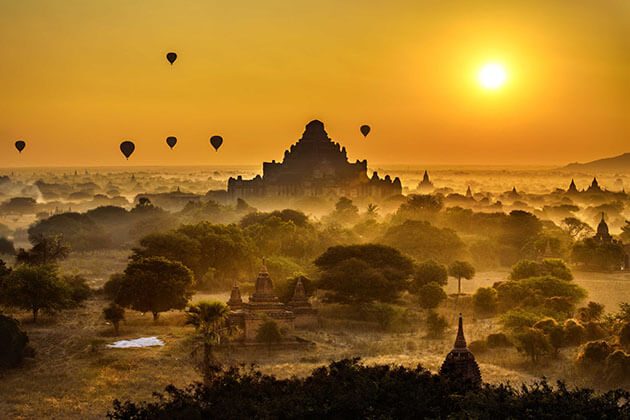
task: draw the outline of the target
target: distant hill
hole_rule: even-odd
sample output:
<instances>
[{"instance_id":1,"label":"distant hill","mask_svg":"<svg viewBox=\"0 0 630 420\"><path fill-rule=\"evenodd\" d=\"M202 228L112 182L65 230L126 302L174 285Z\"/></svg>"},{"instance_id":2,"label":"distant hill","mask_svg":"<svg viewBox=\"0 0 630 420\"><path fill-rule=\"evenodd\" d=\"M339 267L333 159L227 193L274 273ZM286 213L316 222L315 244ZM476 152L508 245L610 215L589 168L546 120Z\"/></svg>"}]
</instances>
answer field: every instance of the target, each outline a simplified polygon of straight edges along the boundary
<instances>
[{"instance_id":1,"label":"distant hill","mask_svg":"<svg viewBox=\"0 0 630 420\"><path fill-rule=\"evenodd\" d=\"M615 172L626 172L630 173L630 153L625 153L615 157L600 159L585 163L572 163L564 167L564 169L579 171Z\"/></svg>"}]
</instances>

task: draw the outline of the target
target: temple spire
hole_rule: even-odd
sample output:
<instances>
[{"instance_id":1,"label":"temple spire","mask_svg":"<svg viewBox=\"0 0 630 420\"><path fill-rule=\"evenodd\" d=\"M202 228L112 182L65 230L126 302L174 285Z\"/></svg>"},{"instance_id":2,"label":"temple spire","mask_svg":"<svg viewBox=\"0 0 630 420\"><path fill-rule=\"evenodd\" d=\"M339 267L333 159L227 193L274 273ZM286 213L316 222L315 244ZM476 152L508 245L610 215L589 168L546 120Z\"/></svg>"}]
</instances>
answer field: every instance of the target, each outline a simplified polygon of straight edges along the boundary
<instances>
[{"instance_id":1,"label":"temple spire","mask_svg":"<svg viewBox=\"0 0 630 420\"><path fill-rule=\"evenodd\" d=\"M467 344L464 336L463 327L463 318L461 312L459 315L458 328L458 330L455 342L454 344L454 348L459 349L463 349L467 348Z\"/></svg>"}]
</instances>

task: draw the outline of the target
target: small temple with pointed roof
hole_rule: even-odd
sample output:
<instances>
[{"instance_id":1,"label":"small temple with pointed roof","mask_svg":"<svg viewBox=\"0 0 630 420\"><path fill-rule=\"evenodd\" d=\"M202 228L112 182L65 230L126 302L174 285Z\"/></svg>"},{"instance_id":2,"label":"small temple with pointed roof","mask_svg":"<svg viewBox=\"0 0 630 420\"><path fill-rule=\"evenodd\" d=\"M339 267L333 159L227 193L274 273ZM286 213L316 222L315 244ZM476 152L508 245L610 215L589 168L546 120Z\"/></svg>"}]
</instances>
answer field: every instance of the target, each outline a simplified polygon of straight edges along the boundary
<instances>
[{"instance_id":1,"label":"small temple with pointed roof","mask_svg":"<svg viewBox=\"0 0 630 420\"><path fill-rule=\"evenodd\" d=\"M434 189L434 185L430 179L429 175L427 170L424 171L422 182L421 180L417 187L417 188L419 192L424 193L429 193L433 191Z\"/></svg>"},{"instance_id":2,"label":"small temple with pointed roof","mask_svg":"<svg viewBox=\"0 0 630 420\"><path fill-rule=\"evenodd\" d=\"M388 175L381 179L375 171L370 179L367 174L367 160L358 160L353 163L348 161L346 148L329 138L323 123L316 119L307 124L301 138L286 151L282 162L263 162L263 174L247 180L241 176L228 178L228 195L233 198L300 197L334 196L388 198L402 193L402 184L398 177L393 179Z\"/></svg>"},{"instance_id":3,"label":"small temple with pointed roof","mask_svg":"<svg viewBox=\"0 0 630 420\"><path fill-rule=\"evenodd\" d=\"M609 228L605 220L605 213L602 212L600 221L597 228L597 232L594 238L597 241L603 243L613 243L613 238L609 232Z\"/></svg>"},{"instance_id":4,"label":"small temple with pointed roof","mask_svg":"<svg viewBox=\"0 0 630 420\"><path fill-rule=\"evenodd\" d=\"M460 313L459 318L457 336L453 348L446 357L440 369L439 375L450 380L474 387L480 387L482 383L481 373L478 365L472 352L467 348L467 344L464 336L462 315Z\"/></svg>"},{"instance_id":5,"label":"small temple with pointed roof","mask_svg":"<svg viewBox=\"0 0 630 420\"><path fill-rule=\"evenodd\" d=\"M241 330L243 340L248 341L255 341L260 327L265 321L274 321L285 336L290 336L296 327L313 327L318 325L318 315L317 310L313 309L308 299L302 278L298 278L291 300L286 304L279 300L273 289L273 283L263 259L263 265L256 279L254 291L247 302L243 302L238 284L234 284L227 304L230 309L229 318L230 322Z\"/></svg>"}]
</instances>

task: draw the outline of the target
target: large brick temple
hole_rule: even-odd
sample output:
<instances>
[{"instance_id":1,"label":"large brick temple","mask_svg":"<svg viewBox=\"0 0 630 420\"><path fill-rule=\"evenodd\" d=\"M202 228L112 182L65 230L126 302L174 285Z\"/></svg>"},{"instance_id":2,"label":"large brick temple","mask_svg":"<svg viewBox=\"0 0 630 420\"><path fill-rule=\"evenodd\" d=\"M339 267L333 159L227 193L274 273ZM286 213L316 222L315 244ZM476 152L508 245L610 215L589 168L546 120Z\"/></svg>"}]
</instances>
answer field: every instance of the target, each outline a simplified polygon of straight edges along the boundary
<instances>
[{"instance_id":1,"label":"large brick temple","mask_svg":"<svg viewBox=\"0 0 630 420\"><path fill-rule=\"evenodd\" d=\"M400 178L391 179L388 175L381 179L375 171L370 178L367 173L367 160L357 161L353 163L348 161L346 149L330 139L321 121L313 120L307 124L301 139L284 152L283 162L263 162L263 175L247 180L239 176L237 178L231 177L228 182L228 193L232 198L273 197L293 197L344 196L352 198L364 197L385 198L403 193Z\"/></svg>"}]
</instances>

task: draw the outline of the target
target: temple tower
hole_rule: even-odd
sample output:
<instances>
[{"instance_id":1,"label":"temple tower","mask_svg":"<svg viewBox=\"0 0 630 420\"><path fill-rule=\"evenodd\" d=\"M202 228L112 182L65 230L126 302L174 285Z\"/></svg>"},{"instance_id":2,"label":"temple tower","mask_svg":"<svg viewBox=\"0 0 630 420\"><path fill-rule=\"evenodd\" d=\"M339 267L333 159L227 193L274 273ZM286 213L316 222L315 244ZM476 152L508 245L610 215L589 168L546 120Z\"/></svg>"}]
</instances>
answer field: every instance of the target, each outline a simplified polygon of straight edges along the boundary
<instances>
[{"instance_id":1,"label":"temple tower","mask_svg":"<svg viewBox=\"0 0 630 420\"><path fill-rule=\"evenodd\" d=\"M456 382L468 387L480 387L482 383L481 373L478 365L472 352L467 348L467 344L464 336L462 315L460 313L456 339L453 348L446 357L440 369L440 376L444 377L451 381Z\"/></svg>"}]
</instances>

